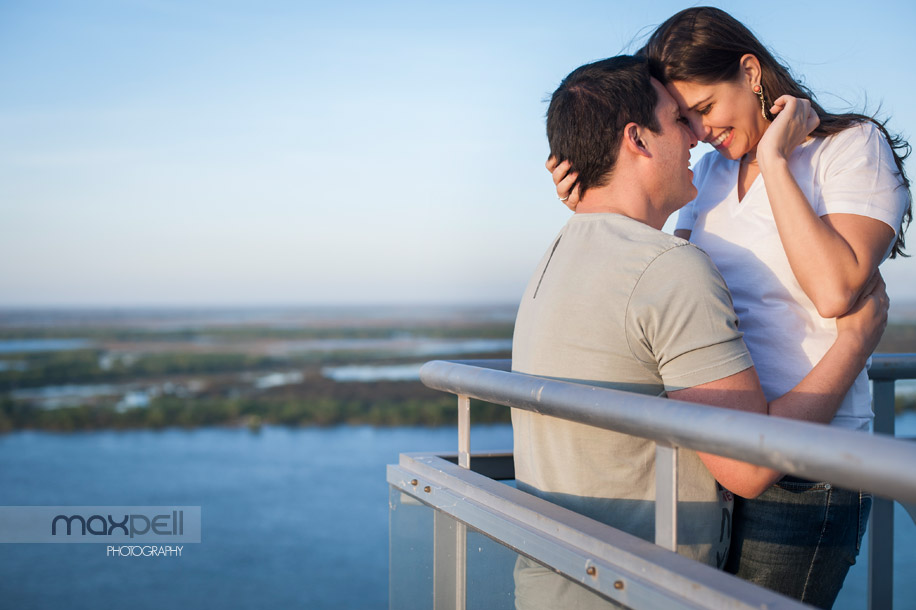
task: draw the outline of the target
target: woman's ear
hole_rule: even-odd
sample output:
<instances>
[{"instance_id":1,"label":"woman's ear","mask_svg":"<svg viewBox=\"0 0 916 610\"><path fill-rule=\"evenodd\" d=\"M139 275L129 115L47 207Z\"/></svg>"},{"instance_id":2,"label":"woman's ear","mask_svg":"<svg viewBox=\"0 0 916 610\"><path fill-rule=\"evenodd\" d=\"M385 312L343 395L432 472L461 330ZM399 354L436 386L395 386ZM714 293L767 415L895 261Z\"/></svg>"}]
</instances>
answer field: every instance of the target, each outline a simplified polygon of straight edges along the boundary
<instances>
[{"instance_id":1,"label":"woman's ear","mask_svg":"<svg viewBox=\"0 0 916 610\"><path fill-rule=\"evenodd\" d=\"M758 58L752 54L745 54L739 59L739 64L743 77L750 87L761 84L762 72Z\"/></svg>"}]
</instances>

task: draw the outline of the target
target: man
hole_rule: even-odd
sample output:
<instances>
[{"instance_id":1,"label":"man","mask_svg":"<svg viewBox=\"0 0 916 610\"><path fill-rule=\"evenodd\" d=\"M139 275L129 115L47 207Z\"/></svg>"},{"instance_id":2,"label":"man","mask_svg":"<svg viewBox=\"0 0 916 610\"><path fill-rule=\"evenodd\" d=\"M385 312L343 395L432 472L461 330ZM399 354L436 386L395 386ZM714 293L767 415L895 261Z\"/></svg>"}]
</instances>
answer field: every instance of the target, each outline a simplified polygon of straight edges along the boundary
<instances>
[{"instance_id":1,"label":"man","mask_svg":"<svg viewBox=\"0 0 916 610\"><path fill-rule=\"evenodd\" d=\"M767 405L741 335L726 286L709 258L695 246L660 231L668 216L695 197L688 152L697 141L679 115L677 104L651 73L646 61L624 55L583 66L569 74L553 95L546 119L551 153L559 161L568 160L578 175L579 202L576 212L546 252L531 279L520 304L513 344L513 371L773 415L828 422L880 337L886 318L886 296L879 278L851 316L838 321L839 337L829 353L794 390ZM654 540L654 442L525 411L512 410L517 487L647 540ZM720 568L727 554L731 494L716 485L716 478L730 491L753 498L782 476L772 470L720 457L681 450L679 464L679 553ZM571 585L547 584L543 570L523 559L515 571L519 607L554 605L548 590Z\"/></svg>"}]
</instances>

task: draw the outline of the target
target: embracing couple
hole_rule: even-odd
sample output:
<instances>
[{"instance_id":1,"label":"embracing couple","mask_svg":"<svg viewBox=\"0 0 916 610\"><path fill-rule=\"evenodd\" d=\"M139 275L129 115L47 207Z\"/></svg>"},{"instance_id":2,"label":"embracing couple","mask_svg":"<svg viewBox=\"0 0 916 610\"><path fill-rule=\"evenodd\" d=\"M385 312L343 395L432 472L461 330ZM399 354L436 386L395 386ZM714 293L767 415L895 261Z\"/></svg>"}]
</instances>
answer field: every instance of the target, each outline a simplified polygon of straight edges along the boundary
<instances>
[{"instance_id":1,"label":"embracing couple","mask_svg":"<svg viewBox=\"0 0 916 610\"><path fill-rule=\"evenodd\" d=\"M547 250L531 278L519 308L513 347L513 371L866 431L872 415L865 365L886 326L888 299L877 265L903 251L903 228L911 216L911 198L899 151L907 146L867 115L827 113L745 26L720 9L701 7L684 10L662 24L636 56L621 56L582 66L567 76L552 97L546 118L551 169L560 199L576 212ZM682 450L679 468L679 552L815 606L830 608L859 549L870 505L869 495L712 455ZM525 411L512 410L517 487L648 540L654 539L654 444L649 441ZM515 571L518 607L568 607L576 586L549 580L539 565L520 559ZM716 147L690 171L690 150L700 139ZM682 208L675 237L660 231L670 214Z\"/></svg>"}]
</instances>

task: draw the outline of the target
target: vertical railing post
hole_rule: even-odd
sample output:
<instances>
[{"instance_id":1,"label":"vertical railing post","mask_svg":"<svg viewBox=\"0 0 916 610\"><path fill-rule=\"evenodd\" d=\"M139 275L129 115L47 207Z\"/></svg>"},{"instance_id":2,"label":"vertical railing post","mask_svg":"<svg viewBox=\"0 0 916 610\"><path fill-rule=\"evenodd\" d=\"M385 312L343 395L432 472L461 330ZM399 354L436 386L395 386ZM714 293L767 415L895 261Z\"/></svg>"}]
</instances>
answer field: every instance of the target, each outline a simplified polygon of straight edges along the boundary
<instances>
[{"instance_id":1,"label":"vertical railing post","mask_svg":"<svg viewBox=\"0 0 916 610\"><path fill-rule=\"evenodd\" d=\"M468 396L464 395L458 395L458 465L464 468L470 468L470 400Z\"/></svg>"},{"instance_id":2,"label":"vertical railing post","mask_svg":"<svg viewBox=\"0 0 916 610\"><path fill-rule=\"evenodd\" d=\"M893 605L893 581L894 513L894 501L884 498L874 497L870 515L868 555L868 609L873 610L891 610ZM895 436L895 380L890 380L874 380L873 385L874 411L875 411L874 432Z\"/></svg>"},{"instance_id":3,"label":"vertical railing post","mask_svg":"<svg viewBox=\"0 0 916 610\"><path fill-rule=\"evenodd\" d=\"M656 442L655 470L656 484L655 519L655 543L669 550L677 552L677 464L678 459L677 447L659 442Z\"/></svg>"}]
</instances>

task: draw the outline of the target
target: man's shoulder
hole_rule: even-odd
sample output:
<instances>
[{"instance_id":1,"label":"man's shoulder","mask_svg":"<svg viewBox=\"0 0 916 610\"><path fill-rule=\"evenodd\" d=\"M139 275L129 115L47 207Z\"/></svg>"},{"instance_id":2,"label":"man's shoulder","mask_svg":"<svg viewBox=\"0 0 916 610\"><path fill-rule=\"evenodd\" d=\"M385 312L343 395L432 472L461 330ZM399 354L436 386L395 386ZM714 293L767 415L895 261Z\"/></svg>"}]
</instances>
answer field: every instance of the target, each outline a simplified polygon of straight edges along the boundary
<instances>
[{"instance_id":1,"label":"man's shoulder","mask_svg":"<svg viewBox=\"0 0 916 610\"><path fill-rule=\"evenodd\" d=\"M658 230L636 220L618 214L578 214L568 222L547 258L557 255L561 261L557 270L560 275L573 277L578 280L586 276L626 284L632 290L645 279L652 277L654 282L661 280L682 286L687 282L697 282L701 285L720 281L720 274L708 255L700 248L681 238ZM564 284L563 291L572 289L568 284Z\"/></svg>"},{"instance_id":2,"label":"man's shoulder","mask_svg":"<svg viewBox=\"0 0 916 610\"><path fill-rule=\"evenodd\" d=\"M642 250L642 254L646 259L645 264L647 268L659 273L675 275L680 272L690 275L696 274L718 276L718 270L706 252L699 247L679 237L659 231L655 235L649 236Z\"/></svg>"},{"instance_id":3,"label":"man's shoulder","mask_svg":"<svg viewBox=\"0 0 916 610\"><path fill-rule=\"evenodd\" d=\"M577 214L568 221L561 234L563 240L567 242L566 247L577 246L584 247L597 254L605 250L619 250L629 258L644 258L649 262L668 251L685 247L695 249L689 242L673 235L660 231L641 222L618 214Z\"/></svg>"},{"instance_id":4,"label":"man's shoulder","mask_svg":"<svg viewBox=\"0 0 916 610\"><path fill-rule=\"evenodd\" d=\"M657 259L669 265L678 265L688 267L694 267L712 271L717 273L717 269L708 254L700 247L688 241L672 235L666 243L665 249L659 252Z\"/></svg>"},{"instance_id":5,"label":"man's shoulder","mask_svg":"<svg viewBox=\"0 0 916 610\"><path fill-rule=\"evenodd\" d=\"M642 286L641 292L645 293L647 286L666 286L665 290L689 289L689 293L695 295L704 295L714 287L725 284L718 269L704 250L685 240L672 236L671 240L667 241L667 247L661 250L647 263L639 282ZM650 287L650 292L655 289Z\"/></svg>"}]
</instances>

